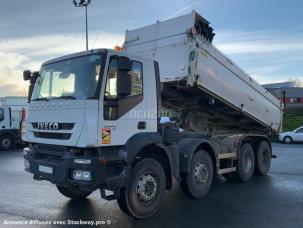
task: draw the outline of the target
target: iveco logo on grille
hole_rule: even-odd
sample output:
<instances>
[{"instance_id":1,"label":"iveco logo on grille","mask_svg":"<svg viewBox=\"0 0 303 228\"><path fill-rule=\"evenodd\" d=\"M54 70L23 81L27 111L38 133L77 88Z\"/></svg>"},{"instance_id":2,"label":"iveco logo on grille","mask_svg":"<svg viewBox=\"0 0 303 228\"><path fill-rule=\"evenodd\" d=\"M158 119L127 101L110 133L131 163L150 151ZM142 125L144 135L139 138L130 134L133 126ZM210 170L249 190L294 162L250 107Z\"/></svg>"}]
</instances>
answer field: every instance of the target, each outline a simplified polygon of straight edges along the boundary
<instances>
[{"instance_id":1,"label":"iveco logo on grille","mask_svg":"<svg viewBox=\"0 0 303 228\"><path fill-rule=\"evenodd\" d=\"M39 128L37 129L44 130L58 130L59 128L59 124L57 123L45 123L39 122L37 126Z\"/></svg>"}]
</instances>

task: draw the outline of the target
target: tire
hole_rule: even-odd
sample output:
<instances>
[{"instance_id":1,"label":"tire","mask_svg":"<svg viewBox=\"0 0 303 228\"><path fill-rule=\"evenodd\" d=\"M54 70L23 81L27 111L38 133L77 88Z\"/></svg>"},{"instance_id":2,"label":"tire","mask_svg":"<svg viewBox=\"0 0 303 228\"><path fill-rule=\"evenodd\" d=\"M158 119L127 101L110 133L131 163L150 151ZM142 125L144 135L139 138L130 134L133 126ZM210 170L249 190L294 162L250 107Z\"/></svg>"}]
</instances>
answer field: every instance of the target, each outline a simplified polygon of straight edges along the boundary
<instances>
[{"instance_id":1,"label":"tire","mask_svg":"<svg viewBox=\"0 0 303 228\"><path fill-rule=\"evenodd\" d=\"M136 218L141 219L149 217L155 214L159 209L163 195L165 190L166 182L165 172L159 162L154 159L150 158L146 158L138 162L134 167L131 172L128 185L120 191L120 197L117 201L120 208L126 214Z\"/></svg>"},{"instance_id":2,"label":"tire","mask_svg":"<svg viewBox=\"0 0 303 228\"><path fill-rule=\"evenodd\" d=\"M243 182L247 182L248 181L253 177L255 164L255 159L254 152L252 147L249 143L245 143L241 146L237 165L237 170L235 174L237 178L238 179Z\"/></svg>"},{"instance_id":3,"label":"tire","mask_svg":"<svg viewBox=\"0 0 303 228\"><path fill-rule=\"evenodd\" d=\"M262 141L259 146L258 149L256 156L255 168L256 174L261 175L263 176L267 174L270 168L271 164L271 155L272 157L270 145L266 141Z\"/></svg>"},{"instance_id":4,"label":"tire","mask_svg":"<svg viewBox=\"0 0 303 228\"><path fill-rule=\"evenodd\" d=\"M117 202L119 207L123 212L129 216L133 216L132 215L128 208L125 197L121 197L117 199ZM126 189L127 188L124 188L120 189L120 195L123 196L127 193L125 193Z\"/></svg>"},{"instance_id":5,"label":"tire","mask_svg":"<svg viewBox=\"0 0 303 228\"><path fill-rule=\"evenodd\" d=\"M285 144L289 144L293 142L292 138L289 136L285 136L283 139L283 141Z\"/></svg>"},{"instance_id":6,"label":"tire","mask_svg":"<svg viewBox=\"0 0 303 228\"><path fill-rule=\"evenodd\" d=\"M63 195L68 198L75 199L83 199L90 195L92 192L90 191L86 191L81 189L80 190L78 186L70 185L69 187L65 187L59 186L57 184L57 188L59 192Z\"/></svg>"},{"instance_id":7,"label":"tire","mask_svg":"<svg viewBox=\"0 0 303 228\"><path fill-rule=\"evenodd\" d=\"M6 150L11 149L13 145L13 141L11 136L9 135L4 135L0 137L0 149Z\"/></svg>"},{"instance_id":8,"label":"tire","mask_svg":"<svg viewBox=\"0 0 303 228\"><path fill-rule=\"evenodd\" d=\"M190 172L186 174L182 174L181 177L181 187L184 192L188 195L194 198L200 198L207 194L209 191L212 185L214 174L213 165L212 160L210 156L207 152L203 150L198 150L193 156L191 163Z\"/></svg>"}]
</instances>

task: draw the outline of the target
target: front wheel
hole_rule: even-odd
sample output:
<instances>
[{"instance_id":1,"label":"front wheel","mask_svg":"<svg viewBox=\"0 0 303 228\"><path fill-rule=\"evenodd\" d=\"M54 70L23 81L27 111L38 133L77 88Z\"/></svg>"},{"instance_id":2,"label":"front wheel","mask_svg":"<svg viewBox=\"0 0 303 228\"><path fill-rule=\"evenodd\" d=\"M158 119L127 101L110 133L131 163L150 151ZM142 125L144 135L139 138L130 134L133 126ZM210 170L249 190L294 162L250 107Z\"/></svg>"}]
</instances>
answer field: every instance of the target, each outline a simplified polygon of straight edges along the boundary
<instances>
[{"instance_id":1,"label":"front wheel","mask_svg":"<svg viewBox=\"0 0 303 228\"><path fill-rule=\"evenodd\" d=\"M93 192L89 191L83 190L78 187L73 185L66 187L58 186L57 184L57 188L59 192L63 195L68 198L75 199L81 199L85 198L91 194Z\"/></svg>"},{"instance_id":2,"label":"front wheel","mask_svg":"<svg viewBox=\"0 0 303 228\"><path fill-rule=\"evenodd\" d=\"M151 216L155 214L158 210L164 193L166 180L164 171L162 167L159 162L154 159L147 158L140 161L136 164L132 170L128 184L125 188L121 189L120 196L117 200L119 206L122 211L129 215L139 219L146 218Z\"/></svg>"},{"instance_id":3,"label":"front wheel","mask_svg":"<svg viewBox=\"0 0 303 228\"><path fill-rule=\"evenodd\" d=\"M185 174L182 174L181 179L181 187L184 192L190 196L194 198L200 198L207 194L209 191L211 187L213 180L213 165L212 160L210 156L206 151L200 150L193 155L193 157L191 163L190 172Z\"/></svg>"}]
</instances>

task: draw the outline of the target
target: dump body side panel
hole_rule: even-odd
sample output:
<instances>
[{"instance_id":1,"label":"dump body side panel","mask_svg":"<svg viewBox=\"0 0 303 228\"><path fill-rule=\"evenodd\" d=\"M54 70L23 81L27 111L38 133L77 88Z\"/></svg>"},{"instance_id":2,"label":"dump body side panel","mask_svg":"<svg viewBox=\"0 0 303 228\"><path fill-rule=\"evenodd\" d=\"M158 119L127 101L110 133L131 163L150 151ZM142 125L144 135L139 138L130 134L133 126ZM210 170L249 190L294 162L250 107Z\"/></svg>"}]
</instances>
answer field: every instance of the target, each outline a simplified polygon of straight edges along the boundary
<instances>
[{"instance_id":1,"label":"dump body side panel","mask_svg":"<svg viewBox=\"0 0 303 228\"><path fill-rule=\"evenodd\" d=\"M158 22L152 25L131 31L127 31L124 46L124 52L129 53L159 61L160 71L160 79L162 83L174 83L178 84L181 81L185 81L189 89L197 86L203 90L201 93L201 100L205 92L229 106L236 112L240 114L244 114L256 122L261 124L275 132L279 132L282 124L282 112L280 106L280 102L253 79L216 48L201 35L193 33L193 27L202 18L195 11L188 15L162 22ZM164 32L168 27L170 32ZM192 27L185 28L191 24Z\"/></svg>"}]
</instances>

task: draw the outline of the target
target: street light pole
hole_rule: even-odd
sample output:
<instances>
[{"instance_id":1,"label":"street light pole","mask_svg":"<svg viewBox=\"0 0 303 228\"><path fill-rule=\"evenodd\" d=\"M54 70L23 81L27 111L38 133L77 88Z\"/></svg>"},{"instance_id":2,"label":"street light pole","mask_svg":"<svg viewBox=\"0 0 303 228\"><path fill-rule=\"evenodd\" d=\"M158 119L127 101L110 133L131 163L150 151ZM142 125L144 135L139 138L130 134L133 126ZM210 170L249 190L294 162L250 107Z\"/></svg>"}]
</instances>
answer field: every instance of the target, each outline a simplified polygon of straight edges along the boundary
<instances>
[{"instance_id":1,"label":"street light pole","mask_svg":"<svg viewBox=\"0 0 303 228\"><path fill-rule=\"evenodd\" d=\"M73 0L73 3L75 7L85 7L85 11L86 25L86 50L88 50L88 23L87 8L91 1L92 0L80 0L78 3L77 0Z\"/></svg>"},{"instance_id":2,"label":"street light pole","mask_svg":"<svg viewBox=\"0 0 303 228\"><path fill-rule=\"evenodd\" d=\"M85 6L86 18L86 50L88 50L88 24L87 9L87 5Z\"/></svg>"}]
</instances>

